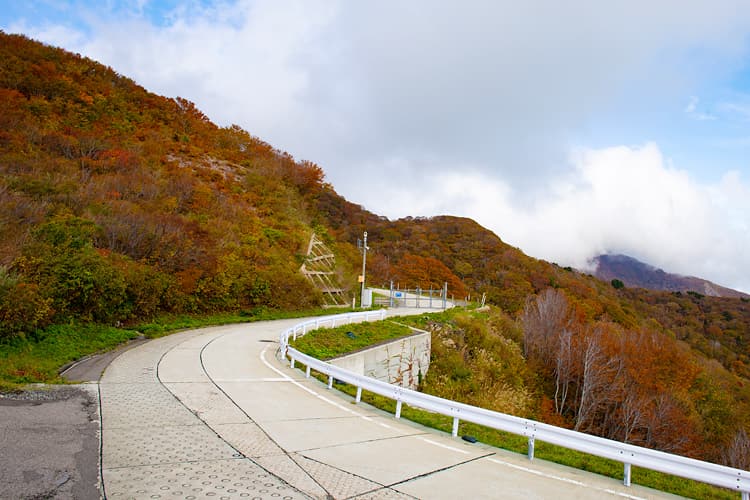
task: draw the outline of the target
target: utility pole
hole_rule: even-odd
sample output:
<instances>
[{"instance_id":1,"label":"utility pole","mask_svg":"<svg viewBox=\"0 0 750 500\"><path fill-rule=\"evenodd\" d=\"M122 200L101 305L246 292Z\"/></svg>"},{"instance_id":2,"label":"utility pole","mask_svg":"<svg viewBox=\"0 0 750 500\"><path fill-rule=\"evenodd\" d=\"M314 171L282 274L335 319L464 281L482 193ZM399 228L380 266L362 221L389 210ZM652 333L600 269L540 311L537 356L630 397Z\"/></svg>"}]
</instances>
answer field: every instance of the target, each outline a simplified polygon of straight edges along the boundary
<instances>
[{"instance_id":1,"label":"utility pole","mask_svg":"<svg viewBox=\"0 0 750 500\"><path fill-rule=\"evenodd\" d=\"M360 307L362 308L364 307L365 289L366 262L366 256L368 247L367 246L367 231L364 231L363 240L363 248L362 246L363 254L362 268L361 283L361 288Z\"/></svg>"}]
</instances>

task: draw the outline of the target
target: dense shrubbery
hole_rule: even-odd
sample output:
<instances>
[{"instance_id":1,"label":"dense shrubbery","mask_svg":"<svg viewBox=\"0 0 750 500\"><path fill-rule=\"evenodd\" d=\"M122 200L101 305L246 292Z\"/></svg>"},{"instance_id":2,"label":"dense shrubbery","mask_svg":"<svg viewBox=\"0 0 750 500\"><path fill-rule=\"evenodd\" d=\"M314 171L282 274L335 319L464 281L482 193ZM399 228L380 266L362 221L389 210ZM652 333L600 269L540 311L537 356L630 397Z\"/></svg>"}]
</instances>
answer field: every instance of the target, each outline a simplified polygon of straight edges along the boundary
<instances>
[{"instance_id":1,"label":"dense shrubbery","mask_svg":"<svg viewBox=\"0 0 750 500\"><path fill-rule=\"evenodd\" d=\"M264 307L285 309L315 306L321 297L298 272L299 256L311 234L312 215L307 207L324 186L322 169L309 162L299 162L236 127L218 128L188 100L165 98L150 94L130 80L93 61L16 36L0 33L0 232L0 338L24 335L51 323L78 321L112 324L145 319L164 312L211 312Z\"/></svg>"}]
</instances>

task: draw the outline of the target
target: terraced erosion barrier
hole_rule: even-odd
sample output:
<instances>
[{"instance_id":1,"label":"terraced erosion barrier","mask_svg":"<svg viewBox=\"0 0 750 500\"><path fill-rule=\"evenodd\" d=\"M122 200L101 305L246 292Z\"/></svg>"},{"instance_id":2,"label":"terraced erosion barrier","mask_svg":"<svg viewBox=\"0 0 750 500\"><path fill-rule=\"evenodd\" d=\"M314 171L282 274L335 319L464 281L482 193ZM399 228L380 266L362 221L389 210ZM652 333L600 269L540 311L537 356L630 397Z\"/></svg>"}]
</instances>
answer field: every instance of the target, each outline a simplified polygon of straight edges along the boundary
<instances>
[{"instance_id":1,"label":"terraced erosion barrier","mask_svg":"<svg viewBox=\"0 0 750 500\"><path fill-rule=\"evenodd\" d=\"M396 401L395 418L400 418L403 403L453 418L452 435L457 437L458 425L461 420L524 436L528 439L528 459L534 459L534 445L537 440L621 462L624 467L624 485L631 486L631 469L633 465L730 489L741 493L742 500L750 500L750 472L590 435L437 397L383 382L357 374L304 354L289 346L289 338L295 338L317 328L367 321L386 319L386 310L335 315L318 318L300 323L280 333L279 357L284 360L288 359L292 367L298 362L305 366L307 378L313 370L328 376L328 387L332 388L334 379L357 387L356 402L360 402L363 389Z\"/></svg>"}]
</instances>

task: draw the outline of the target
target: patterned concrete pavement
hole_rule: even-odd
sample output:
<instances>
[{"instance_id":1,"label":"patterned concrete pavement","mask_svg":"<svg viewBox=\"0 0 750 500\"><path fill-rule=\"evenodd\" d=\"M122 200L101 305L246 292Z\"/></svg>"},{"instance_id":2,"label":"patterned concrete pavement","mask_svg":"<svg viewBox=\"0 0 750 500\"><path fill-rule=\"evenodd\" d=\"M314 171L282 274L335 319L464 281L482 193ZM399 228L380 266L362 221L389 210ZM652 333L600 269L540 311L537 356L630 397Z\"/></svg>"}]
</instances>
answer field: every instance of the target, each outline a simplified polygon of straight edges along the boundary
<instances>
[{"instance_id":1,"label":"patterned concrete pavement","mask_svg":"<svg viewBox=\"0 0 750 500\"><path fill-rule=\"evenodd\" d=\"M393 417L363 405L353 405L351 399L284 365L275 358L277 334L300 320L286 320L196 330L158 339L123 353L109 365L100 382L102 417L102 477L107 498L372 498L600 498L607 495L646 499L665 496L639 487L625 488L615 481L540 461L528 462L521 456L478 444L471 444Z\"/></svg>"}]
</instances>

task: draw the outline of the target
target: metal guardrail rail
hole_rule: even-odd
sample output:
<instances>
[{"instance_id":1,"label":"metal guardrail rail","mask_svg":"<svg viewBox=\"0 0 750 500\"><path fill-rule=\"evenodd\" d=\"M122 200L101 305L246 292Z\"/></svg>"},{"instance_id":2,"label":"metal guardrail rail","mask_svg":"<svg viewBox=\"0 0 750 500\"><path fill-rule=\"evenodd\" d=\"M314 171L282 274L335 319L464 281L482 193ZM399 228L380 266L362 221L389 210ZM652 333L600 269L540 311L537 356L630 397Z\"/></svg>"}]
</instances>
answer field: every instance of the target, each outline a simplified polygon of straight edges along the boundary
<instances>
[{"instance_id":1,"label":"metal guardrail rail","mask_svg":"<svg viewBox=\"0 0 750 500\"><path fill-rule=\"evenodd\" d=\"M453 418L452 435L457 437L458 425L461 420L527 437L529 460L534 458L534 442L538 440L567 448L618 461L624 464L624 485L631 486L631 466L637 466L730 489L741 493L743 500L750 500L750 472L590 435L441 398L390 384L340 368L302 353L289 346L289 337L296 338L318 327L341 325L356 322L386 319L386 310L380 310L323 317L301 323L280 333L280 357L284 360L289 357L292 368L298 362L306 366L306 376L309 377L311 369L328 376L328 388L332 387L334 379L353 385L357 388L356 402L360 402L363 389L396 401L395 418L400 418L403 403Z\"/></svg>"}]
</instances>

